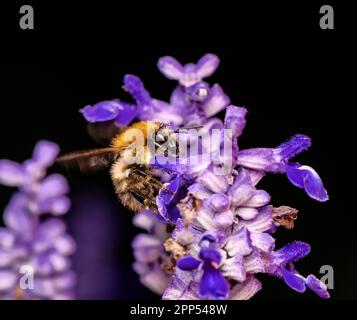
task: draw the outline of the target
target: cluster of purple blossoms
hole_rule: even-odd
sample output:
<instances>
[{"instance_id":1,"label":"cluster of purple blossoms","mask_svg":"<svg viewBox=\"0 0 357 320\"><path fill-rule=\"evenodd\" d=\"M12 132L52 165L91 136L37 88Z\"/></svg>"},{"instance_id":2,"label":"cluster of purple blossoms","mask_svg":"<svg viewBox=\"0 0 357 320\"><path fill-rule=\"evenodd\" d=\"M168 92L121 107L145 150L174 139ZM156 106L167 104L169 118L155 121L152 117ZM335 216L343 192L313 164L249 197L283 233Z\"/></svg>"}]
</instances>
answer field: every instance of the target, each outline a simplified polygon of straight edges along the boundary
<instances>
[{"instance_id":1,"label":"cluster of purple blossoms","mask_svg":"<svg viewBox=\"0 0 357 320\"><path fill-rule=\"evenodd\" d=\"M142 283L165 299L249 299L263 287L255 274L264 273L283 279L287 285L298 292L303 292L308 288L324 298L329 297L326 286L313 275L303 276L295 269L294 263L310 253L310 246L304 242L296 241L276 249L274 235L279 227L293 228L297 210L287 206L274 207L270 204L271 196L265 191L256 187L267 172L284 173L293 185L303 189L312 198L319 201L328 201L327 193L318 174L311 167L292 162L292 158L309 147L311 143L309 136L298 134L276 148L260 148L239 150L237 139L243 133L247 109L230 105L230 101L218 84L211 86L203 80L214 72L220 63L218 57L212 54L206 54L195 64L182 65L172 57L159 58L158 68L167 78L179 81L168 103L153 99L137 76L127 74L124 78L124 87L133 97L136 103L130 104L116 100L100 102L93 106L88 106L81 110L86 120L92 123L112 121L119 126L127 125L136 120L158 121L169 124L174 128L201 125L209 130L213 128L222 130L222 136L231 140L232 152L213 161L195 166L184 166L178 164L160 165L170 178L163 181L173 194L161 190L156 200L159 210L158 216L146 209L134 217L134 224L146 230L146 234L140 234L132 241L135 259L134 268L139 275ZM227 163L231 163L230 170L223 175L216 172ZM214 116L222 110L226 110L224 122Z\"/></svg>"},{"instance_id":2,"label":"cluster of purple blossoms","mask_svg":"<svg viewBox=\"0 0 357 320\"><path fill-rule=\"evenodd\" d=\"M33 152L33 156L22 164L8 160L0 160L0 183L6 186L18 188L10 200L3 213L3 220L6 227L0 227L0 299L74 299L74 288L76 280L75 274L71 270L71 262L69 256L75 251L75 243L71 236L66 233L66 225L60 217L70 209L70 200L66 195L70 189L66 180L62 175L54 174L46 175L47 168L52 165L59 152L58 145L44 140L37 143Z\"/></svg>"}]
</instances>

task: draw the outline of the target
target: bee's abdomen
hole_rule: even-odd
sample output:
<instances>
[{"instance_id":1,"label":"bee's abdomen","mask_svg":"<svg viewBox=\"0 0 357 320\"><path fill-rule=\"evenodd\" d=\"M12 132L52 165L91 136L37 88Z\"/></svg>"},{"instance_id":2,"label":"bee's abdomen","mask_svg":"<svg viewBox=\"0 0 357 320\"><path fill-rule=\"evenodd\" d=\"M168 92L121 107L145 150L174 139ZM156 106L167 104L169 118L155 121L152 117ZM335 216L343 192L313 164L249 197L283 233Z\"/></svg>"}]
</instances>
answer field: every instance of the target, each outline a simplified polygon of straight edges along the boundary
<instances>
[{"instance_id":1,"label":"bee's abdomen","mask_svg":"<svg viewBox=\"0 0 357 320\"><path fill-rule=\"evenodd\" d=\"M111 174L116 194L121 202L132 211L137 212L143 209L148 208L157 213L156 197L159 189L158 185L153 183L153 179L150 167L146 165L140 165L134 164L130 165L126 165L122 157L113 164L111 171Z\"/></svg>"},{"instance_id":2,"label":"bee's abdomen","mask_svg":"<svg viewBox=\"0 0 357 320\"><path fill-rule=\"evenodd\" d=\"M130 210L136 213L143 209L144 209L144 205L131 193L128 187L128 183L131 182L126 179L121 180L117 179L118 180L113 180L115 191L119 199L123 204L125 206Z\"/></svg>"}]
</instances>

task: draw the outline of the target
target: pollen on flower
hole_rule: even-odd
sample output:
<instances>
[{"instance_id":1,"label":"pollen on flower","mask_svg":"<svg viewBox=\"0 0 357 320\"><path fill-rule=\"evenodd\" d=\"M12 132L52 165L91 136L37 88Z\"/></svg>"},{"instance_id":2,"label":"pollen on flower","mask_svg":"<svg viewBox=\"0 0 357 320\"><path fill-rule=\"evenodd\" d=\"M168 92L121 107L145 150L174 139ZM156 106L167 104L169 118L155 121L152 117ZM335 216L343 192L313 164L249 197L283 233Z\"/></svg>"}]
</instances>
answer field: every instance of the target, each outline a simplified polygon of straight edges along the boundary
<instances>
[{"instance_id":1,"label":"pollen on flower","mask_svg":"<svg viewBox=\"0 0 357 320\"><path fill-rule=\"evenodd\" d=\"M199 202L199 200L197 199L192 200L191 198L192 204L190 204L185 201L181 201L181 202L177 204L177 207L180 211L182 217L186 226L190 225L191 221L196 218L197 214L197 205Z\"/></svg>"},{"instance_id":2,"label":"pollen on flower","mask_svg":"<svg viewBox=\"0 0 357 320\"><path fill-rule=\"evenodd\" d=\"M171 238L170 238L166 240L163 245L165 250L166 251L171 253L175 261L179 259L186 254L184 247L177 242Z\"/></svg>"}]
</instances>

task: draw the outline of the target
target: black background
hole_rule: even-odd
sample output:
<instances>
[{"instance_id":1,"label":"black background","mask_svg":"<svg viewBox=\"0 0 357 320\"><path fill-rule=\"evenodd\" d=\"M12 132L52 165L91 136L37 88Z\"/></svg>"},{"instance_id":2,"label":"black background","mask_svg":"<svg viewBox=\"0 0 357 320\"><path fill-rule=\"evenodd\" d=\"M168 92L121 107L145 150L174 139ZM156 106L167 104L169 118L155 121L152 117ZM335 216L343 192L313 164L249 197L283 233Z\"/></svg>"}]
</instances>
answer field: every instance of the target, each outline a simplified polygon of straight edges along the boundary
<instances>
[{"instance_id":1,"label":"black background","mask_svg":"<svg viewBox=\"0 0 357 320\"><path fill-rule=\"evenodd\" d=\"M298 157L299 162L310 165L319 172L330 195L330 201L323 203L314 202L300 190L291 185L284 176L272 175L264 179L261 187L271 192L273 205L290 205L300 210L295 229L290 231L280 230L276 233L278 247L292 240L301 240L312 244L312 253L297 264L298 270L305 275L312 273L318 275L321 265L330 265L334 268L335 286L331 293L333 299L357 299L355 210L347 208L353 203L352 188L346 182L352 180L354 159L353 126L352 109L355 104L351 96L355 80L353 76L353 45L352 20L347 16L348 6L329 1L278 2L274 1L219 1L211 4L203 1L188 2L154 1L111 2L101 1L97 3L52 1L16 3L0 4L0 33L1 37L0 70L0 157L21 161L29 156L35 143L40 139L48 139L59 143L63 152L94 147L95 143L87 135L85 122L77 110L86 105L112 98L128 98L121 88L123 75L132 73L140 76L153 97L167 100L175 84L161 76L156 67L157 59L164 55L171 55L184 63L195 61L208 51L220 56L221 65L209 82L219 82L234 104L249 108L248 123L240 142L240 148L277 145L295 133L305 133L314 139L312 148ZM83 177L73 172L70 177L73 206L68 216L70 231L78 240L79 246L74 262L79 278L79 298L114 299L157 298L138 283L137 275L131 269L132 257L130 242L138 230L131 225L131 216L116 200L107 174ZM264 276L259 277L263 283L263 289L254 299L278 298L283 299L317 299L313 293L298 294L290 289L280 280ZM19 7L23 4L32 4L35 12L35 30L19 30ZM335 10L335 30L321 30L319 26L319 7L324 4L332 4ZM12 190L0 186L0 208L5 206Z\"/></svg>"}]
</instances>

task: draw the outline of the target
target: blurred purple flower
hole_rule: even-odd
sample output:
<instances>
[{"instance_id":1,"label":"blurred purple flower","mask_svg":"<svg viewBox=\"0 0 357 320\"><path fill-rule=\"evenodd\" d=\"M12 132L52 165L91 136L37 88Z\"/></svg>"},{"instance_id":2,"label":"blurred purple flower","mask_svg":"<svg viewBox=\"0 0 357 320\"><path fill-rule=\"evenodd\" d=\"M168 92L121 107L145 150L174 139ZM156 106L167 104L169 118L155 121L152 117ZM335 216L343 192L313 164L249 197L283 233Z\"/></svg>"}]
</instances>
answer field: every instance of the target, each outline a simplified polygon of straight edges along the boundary
<instances>
[{"instance_id":1,"label":"blurred purple flower","mask_svg":"<svg viewBox=\"0 0 357 320\"><path fill-rule=\"evenodd\" d=\"M35 147L32 158L21 164L7 160L0 160L0 182L5 185L18 187L19 191L15 192L4 211L4 221L5 227L0 227L0 297L7 299L70 299L74 297L75 274L70 270L71 263L69 257L75 250L75 244L73 240L66 232L66 225L62 220L50 216L63 215L69 210L70 202L66 195L69 189L67 182L64 177L58 174L52 174L45 178L47 168L52 165L59 152L58 145L48 141L39 141ZM23 268L29 268L29 276L33 277L25 288L22 283L23 275ZM42 217L46 213L46 217Z\"/></svg>"},{"instance_id":2,"label":"blurred purple flower","mask_svg":"<svg viewBox=\"0 0 357 320\"><path fill-rule=\"evenodd\" d=\"M169 277L161 267L161 265L169 260L169 256L165 254L163 246L164 241L169 237L166 230L166 224L154 214L150 211L144 211L135 215L134 220L134 225L148 232L139 234L134 239L132 243L132 247L134 251L135 262L133 266L134 270L139 274L141 283L153 291L158 294L162 294L168 285Z\"/></svg>"}]
</instances>

